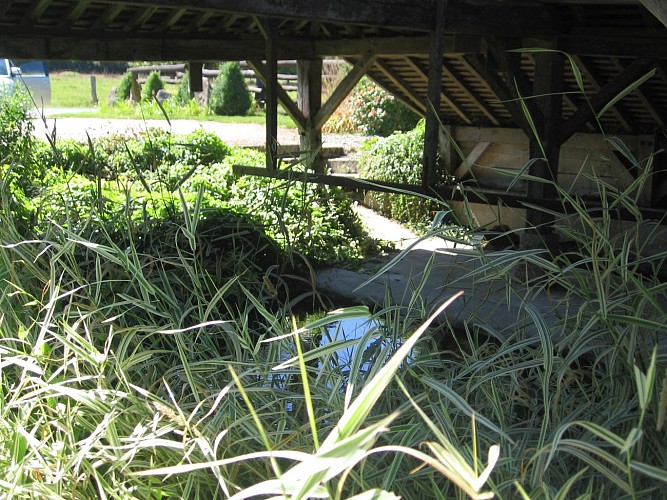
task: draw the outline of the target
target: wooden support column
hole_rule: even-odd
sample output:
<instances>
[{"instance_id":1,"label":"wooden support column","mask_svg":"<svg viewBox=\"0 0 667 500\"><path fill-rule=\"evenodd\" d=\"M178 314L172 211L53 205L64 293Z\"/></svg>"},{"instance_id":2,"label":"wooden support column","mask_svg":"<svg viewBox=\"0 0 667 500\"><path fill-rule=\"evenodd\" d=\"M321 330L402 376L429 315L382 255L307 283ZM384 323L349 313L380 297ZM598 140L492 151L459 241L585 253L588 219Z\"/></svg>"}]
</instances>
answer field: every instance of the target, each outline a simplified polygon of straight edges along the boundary
<instances>
[{"instance_id":1,"label":"wooden support column","mask_svg":"<svg viewBox=\"0 0 667 500\"><path fill-rule=\"evenodd\" d=\"M194 97L194 92L201 92L203 89L202 73L203 69L203 62L197 61L191 61L188 63L189 75L189 92L191 97Z\"/></svg>"},{"instance_id":2,"label":"wooden support column","mask_svg":"<svg viewBox=\"0 0 667 500\"><path fill-rule=\"evenodd\" d=\"M529 158L534 161L528 170L530 175L544 180L544 182L530 180L527 184L527 197L551 201L557 198L556 184L558 179L558 167L561 147L562 99L564 71L563 54L556 52L535 53L535 76L532 99L539 110L538 116L532 117L537 134L529 133ZM555 255L558 242L553 226L554 216L539 210L527 209L527 230L522 233L521 248L547 248Z\"/></svg>"},{"instance_id":3,"label":"wooden support column","mask_svg":"<svg viewBox=\"0 0 667 500\"><path fill-rule=\"evenodd\" d=\"M309 168L318 173L324 173L325 167L324 160L322 156L322 125L316 123L315 119L322 106L322 59L299 59L297 63L297 103L299 108L306 120L306 129L300 132L300 149L302 153L302 159Z\"/></svg>"},{"instance_id":4,"label":"wooden support column","mask_svg":"<svg viewBox=\"0 0 667 500\"><path fill-rule=\"evenodd\" d=\"M428 101L426 105L426 119L424 153L424 167L422 177L422 183L424 187L433 186L437 183L438 169L439 131L440 123L438 115L440 110L440 103L442 91L443 51L446 0L436 0L436 11L435 26L431 33L431 42L429 56L428 81Z\"/></svg>"},{"instance_id":5,"label":"wooden support column","mask_svg":"<svg viewBox=\"0 0 667 500\"><path fill-rule=\"evenodd\" d=\"M277 36L276 31L270 20L266 19L258 19L266 44L265 56L266 60L265 68L266 114L266 166L268 170L275 171L278 167L277 135L278 135L278 72L277 55Z\"/></svg>"}]
</instances>

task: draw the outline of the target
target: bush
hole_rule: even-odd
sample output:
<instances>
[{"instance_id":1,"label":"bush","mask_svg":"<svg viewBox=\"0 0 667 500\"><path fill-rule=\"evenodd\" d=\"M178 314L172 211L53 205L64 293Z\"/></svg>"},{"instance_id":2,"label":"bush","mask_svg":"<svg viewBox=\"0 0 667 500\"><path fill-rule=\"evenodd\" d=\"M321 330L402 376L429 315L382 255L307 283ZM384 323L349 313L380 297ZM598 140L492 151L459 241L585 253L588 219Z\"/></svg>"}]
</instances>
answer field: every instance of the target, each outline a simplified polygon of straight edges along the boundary
<instances>
[{"instance_id":1,"label":"bush","mask_svg":"<svg viewBox=\"0 0 667 500\"><path fill-rule=\"evenodd\" d=\"M132 85L132 75L130 72L126 72L121 79L117 89L117 95L120 100L127 100L130 98Z\"/></svg>"},{"instance_id":2,"label":"bush","mask_svg":"<svg viewBox=\"0 0 667 500\"><path fill-rule=\"evenodd\" d=\"M360 157L359 168L363 177L375 180L411 184L420 184L423 160L424 122L422 121L412 131L396 133L388 137L380 139L373 143L369 150L364 152ZM417 199L413 196L379 192L368 192L366 199L372 207L386 216L407 224L417 229L424 229L430 222L430 213L434 208L432 203Z\"/></svg>"},{"instance_id":3,"label":"bush","mask_svg":"<svg viewBox=\"0 0 667 500\"><path fill-rule=\"evenodd\" d=\"M149 75L142 89L142 93L141 98L142 102L149 102L153 100L158 91L164 88L164 83L160 77L160 73L156 71L152 71Z\"/></svg>"},{"instance_id":4,"label":"bush","mask_svg":"<svg viewBox=\"0 0 667 500\"><path fill-rule=\"evenodd\" d=\"M419 120L419 116L413 111L380 87L365 77L355 88L352 95L353 109L353 119L358 130L364 134L371 135L387 136L396 131L408 131L414 128Z\"/></svg>"},{"instance_id":5,"label":"bush","mask_svg":"<svg viewBox=\"0 0 667 500\"><path fill-rule=\"evenodd\" d=\"M252 100L247 88L238 62L228 62L220 66L220 73L216 79L211 93L209 105L213 112L218 115L239 116L246 115L251 106Z\"/></svg>"},{"instance_id":6,"label":"bush","mask_svg":"<svg viewBox=\"0 0 667 500\"><path fill-rule=\"evenodd\" d=\"M30 118L30 112L29 99L21 87L17 87L13 93L5 92L0 86L0 163L16 161L23 163L29 163L31 146L33 142L33 134L34 126Z\"/></svg>"},{"instance_id":7,"label":"bush","mask_svg":"<svg viewBox=\"0 0 667 500\"><path fill-rule=\"evenodd\" d=\"M189 86L189 70L186 70L179 84L177 92L175 96L175 101L179 104L185 105L190 101L191 97Z\"/></svg>"}]
</instances>

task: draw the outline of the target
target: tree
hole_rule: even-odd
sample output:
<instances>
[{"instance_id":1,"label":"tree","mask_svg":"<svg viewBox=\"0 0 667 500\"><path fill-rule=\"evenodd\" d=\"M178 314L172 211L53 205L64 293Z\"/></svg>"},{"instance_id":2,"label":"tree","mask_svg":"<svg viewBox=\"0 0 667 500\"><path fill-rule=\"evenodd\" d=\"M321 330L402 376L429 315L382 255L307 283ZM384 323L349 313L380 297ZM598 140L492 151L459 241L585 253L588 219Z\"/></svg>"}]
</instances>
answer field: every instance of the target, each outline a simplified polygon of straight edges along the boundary
<instances>
[{"instance_id":1,"label":"tree","mask_svg":"<svg viewBox=\"0 0 667 500\"><path fill-rule=\"evenodd\" d=\"M220 66L220 72L215 81L210 98L209 105L214 113L218 115L225 115L234 116L247 114L252 102L251 97L247 89L241 68L238 62L226 62Z\"/></svg>"}]
</instances>

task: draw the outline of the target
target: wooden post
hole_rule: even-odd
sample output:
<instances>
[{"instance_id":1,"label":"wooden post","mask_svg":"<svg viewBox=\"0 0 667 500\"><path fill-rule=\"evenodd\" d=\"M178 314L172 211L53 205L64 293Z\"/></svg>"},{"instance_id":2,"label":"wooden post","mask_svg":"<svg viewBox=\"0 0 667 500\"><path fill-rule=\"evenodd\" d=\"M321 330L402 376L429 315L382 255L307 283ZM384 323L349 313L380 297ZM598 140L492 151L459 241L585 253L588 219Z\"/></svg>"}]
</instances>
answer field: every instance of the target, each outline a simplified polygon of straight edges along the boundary
<instances>
[{"instance_id":1,"label":"wooden post","mask_svg":"<svg viewBox=\"0 0 667 500\"><path fill-rule=\"evenodd\" d=\"M434 28L431 32L431 41L429 57L428 86L426 109L426 120L424 154L424 167L422 177L423 187L432 186L437 182L438 172L439 129L440 125L439 117L440 105L442 90L443 48L445 17L445 8L446 0L436 0L436 16Z\"/></svg>"},{"instance_id":2,"label":"wooden post","mask_svg":"<svg viewBox=\"0 0 667 500\"><path fill-rule=\"evenodd\" d=\"M265 19L261 23L264 33L266 41L266 62L267 78L265 92L266 90L266 161L267 169L275 171L278 167L277 135L278 135L278 75L277 52L277 43L275 29L270 20Z\"/></svg>"},{"instance_id":3,"label":"wooden post","mask_svg":"<svg viewBox=\"0 0 667 500\"><path fill-rule=\"evenodd\" d=\"M300 132L300 147L302 154L302 159L314 172L324 173L325 166L322 154L322 126L315 123L315 118L322 105L322 59L303 60L299 59L297 63L298 86L297 103L306 120L306 129Z\"/></svg>"},{"instance_id":4,"label":"wooden post","mask_svg":"<svg viewBox=\"0 0 667 500\"><path fill-rule=\"evenodd\" d=\"M558 168L561 144L562 102L564 63L562 54L557 52L540 52L535 54L535 76L532 99L541 112L539 116L533 118L537 135L530 133L529 138L529 155L534 162L529 169L529 175L545 180L545 182L531 181L527 182L527 197L544 200L555 200L557 196L556 184L558 180ZM521 248L548 248L554 255L557 248L558 240L553 228L554 216L539 210L527 209L527 230L522 233Z\"/></svg>"},{"instance_id":5,"label":"wooden post","mask_svg":"<svg viewBox=\"0 0 667 500\"><path fill-rule=\"evenodd\" d=\"M188 87L191 99L194 96L194 92L203 92L203 82L202 78L203 68L203 63L196 61L191 61L188 63L189 73L189 78Z\"/></svg>"},{"instance_id":6,"label":"wooden post","mask_svg":"<svg viewBox=\"0 0 667 500\"><path fill-rule=\"evenodd\" d=\"M93 104L97 105L98 103L98 99L96 85L96 77L92 74L90 78L91 84L91 100Z\"/></svg>"}]
</instances>

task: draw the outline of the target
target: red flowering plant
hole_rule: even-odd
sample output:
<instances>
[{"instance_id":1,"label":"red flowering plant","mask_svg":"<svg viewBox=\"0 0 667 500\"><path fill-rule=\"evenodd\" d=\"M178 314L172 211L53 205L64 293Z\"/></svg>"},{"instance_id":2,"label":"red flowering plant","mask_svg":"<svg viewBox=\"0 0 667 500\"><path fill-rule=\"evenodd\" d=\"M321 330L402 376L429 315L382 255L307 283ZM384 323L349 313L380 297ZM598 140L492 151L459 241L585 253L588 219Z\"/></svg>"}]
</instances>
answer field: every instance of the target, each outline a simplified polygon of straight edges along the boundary
<instances>
[{"instance_id":1,"label":"red flowering plant","mask_svg":"<svg viewBox=\"0 0 667 500\"><path fill-rule=\"evenodd\" d=\"M353 108L352 117L358 131L366 135L372 135L387 136L396 131L405 131L412 130L416 125L420 117L395 97L367 78L364 78L355 88L352 95Z\"/></svg>"}]
</instances>

